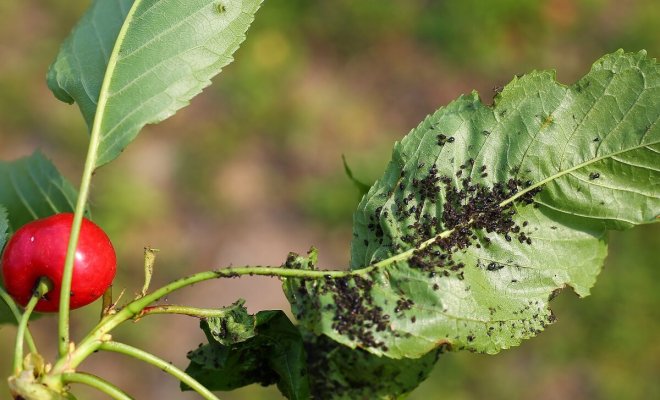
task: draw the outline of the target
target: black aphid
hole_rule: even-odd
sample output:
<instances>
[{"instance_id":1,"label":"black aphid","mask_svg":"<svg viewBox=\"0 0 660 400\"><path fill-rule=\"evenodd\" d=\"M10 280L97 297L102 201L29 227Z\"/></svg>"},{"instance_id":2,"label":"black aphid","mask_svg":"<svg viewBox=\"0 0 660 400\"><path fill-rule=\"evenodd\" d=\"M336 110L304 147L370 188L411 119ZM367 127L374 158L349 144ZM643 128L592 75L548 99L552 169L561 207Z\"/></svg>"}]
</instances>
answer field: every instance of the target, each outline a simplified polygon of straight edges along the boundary
<instances>
[{"instance_id":1,"label":"black aphid","mask_svg":"<svg viewBox=\"0 0 660 400\"><path fill-rule=\"evenodd\" d=\"M486 268L489 271L496 271L501 269L504 268L504 265L496 263L497 262L492 262L488 264Z\"/></svg>"},{"instance_id":2,"label":"black aphid","mask_svg":"<svg viewBox=\"0 0 660 400\"><path fill-rule=\"evenodd\" d=\"M492 236L497 235L510 242L514 236L519 242L528 244L532 241L514 220L517 207L534 204L534 197L541 191L540 187L528 189L533 184L531 180L525 181L515 178L488 186L483 183L475 182L461 171L475 164L474 158L470 158L453 171L455 176L438 175L438 167L434 164L428 167L426 176L420 175L404 188L411 190L406 196L395 199L392 210L395 218L407 227L406 234L391 243L392 250L398 253L407 248L415 249L408 262L410 267L425 272L429 278L435 280L450 277L460 280L464 278L464 264L455 258L457 252L472 246L478 247L490 245ZM381 246L385 236L377 217L370 217L371 223L369 227L380 240ZM395 310L398 314L405 311L409 305L398 301ZM500 264L492 263L486 266L486 270L495 271L504 267ZM439 142L450 142L453 138L441 134L437 135ZM504 206L499 205L520 192L524 193ZM487 165L481 165L476 172L486 175ZM428 213L441 205L437 216ZM441 232L451 232L448 236L442 237L436 236ZM431 283L433 290L439 290L439 283ZM421 243L427 243L423 248L419 248ZM360 340L369 342L369 337ZM524 220L523 226L529 224Z\"/></svg>"},{"instance_id":3,"label":"black aphid","mask_svg":"<svg viewBox=\"0 0 660 400\"><path fill-rule=\"evenodd\" d=\"M312 298L317 298L321 294L331 292L333 299L333 303L329 305L334 309L332 328L338 332L358 342L363 346L375 348L380 348L385 351L386 347L384 343L375 339L374 333L389 330L389 315L384 314L382 307L375 304L370 291L374 283L370 279L354 276L355 277L326 278L321 286L309 286L308 289L317 292ZM301 287L306 286L305 280L301 280Z\"/></svg>"}]
</instances>

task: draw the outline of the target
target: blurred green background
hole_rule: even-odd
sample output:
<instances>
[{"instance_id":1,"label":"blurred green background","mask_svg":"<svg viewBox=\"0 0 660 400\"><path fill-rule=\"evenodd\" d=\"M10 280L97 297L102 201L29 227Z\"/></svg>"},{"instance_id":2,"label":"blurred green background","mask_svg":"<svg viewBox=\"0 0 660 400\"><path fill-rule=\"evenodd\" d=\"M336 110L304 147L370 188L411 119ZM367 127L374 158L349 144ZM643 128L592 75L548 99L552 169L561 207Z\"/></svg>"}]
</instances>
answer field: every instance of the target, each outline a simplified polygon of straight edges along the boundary
<instances>
[{"instance_id":1,"label":"blurred green background","mask_svg":"<svg viewBox=\"0 0 660 400\"><path fill-rule=\"evenodd\" d=\"M383 171L393 144L431 112L460 95L478 89L484 102L491 102L494 87L505 85L513 76L534 69L556 68L559 81L571 83L587 72L597 57L622 47L630 52L645 48L653 58L660 54L660 8L656 0L598 0L492 1L463 0L350 1L266 0L234 61L189 108L157 127L148 127L117 161L99 171L94 182L92 203L95 220L108 230L121 258L115 292L125 288L129 297L141 287L141 252L145 244L160 248L154 286L182 275L224 265L261 264L280 265L288 251L304 252L311 244L319 247L321 266L340 267L348 263L352 213L359 200L355 189L344 175L340 157L344 153L358 178L371 182ZM410 399L660 399L660 270L655 252L660 248L660 228L656 225L611 235L610 257L592 296L580 301L568 290L553 303L559 321L540 336L497 356L456 353L442 356L431 377ZM45 86L45 72L60 43L89 3L83 0L0 0L0 158L8 161L41 148L73 183L78 184L86 147L85 126L76 108L57 102ZM203 339L194 319L154 316L119 329L114 338L145 348L183 367L186 353ZM179 393L175 379L123 356L97 354L82 365L85 370L103 375L139 399L196 399L196 395ZM244 296L251 311L288 307L275 279L253 278L201 284L165 301L203 306L221 306ZM47 356L55 356L55 319L41 318L32 327ZM0 327L0 376L8 376L14 327ZM274 388L251 387L221 396L225 399L280 399ZM98 306L74 312L73 338L80 338L97 317ZM79 399L103 399L98 393L81 389ZM4 378L0 380L0 398L7 396Z\"/></svg>"}]
</instances>

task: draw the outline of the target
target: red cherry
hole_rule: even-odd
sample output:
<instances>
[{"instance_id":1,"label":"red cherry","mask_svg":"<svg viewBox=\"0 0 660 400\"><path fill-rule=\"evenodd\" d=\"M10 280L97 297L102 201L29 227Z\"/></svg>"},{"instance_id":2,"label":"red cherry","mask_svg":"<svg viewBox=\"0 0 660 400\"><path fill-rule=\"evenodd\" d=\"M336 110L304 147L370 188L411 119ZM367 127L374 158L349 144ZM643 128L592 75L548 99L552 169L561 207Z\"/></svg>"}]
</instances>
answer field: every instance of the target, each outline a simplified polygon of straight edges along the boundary
<instances>
[{"instance_id":1,"label":"red cherry","mask_svg":"<svg viewBox=\"0 0 660 400\"><path fill-rule=\"evenodd\" d=\"M58 312L62 277L67 249L73 218L72 213L63 213L28 223L15 232L6 246L2 259L2 271L5 288L18 303L24 306L27 304L40 277L47 277L53 282L53 289L37 303L35 310L42 312ZM116 272L116 256L111 241L102 229L87 219L83 218L75 256L71 287L70 309L75 309L88 304L99 298L111 284Z\"/></svg>"}]
</instances>

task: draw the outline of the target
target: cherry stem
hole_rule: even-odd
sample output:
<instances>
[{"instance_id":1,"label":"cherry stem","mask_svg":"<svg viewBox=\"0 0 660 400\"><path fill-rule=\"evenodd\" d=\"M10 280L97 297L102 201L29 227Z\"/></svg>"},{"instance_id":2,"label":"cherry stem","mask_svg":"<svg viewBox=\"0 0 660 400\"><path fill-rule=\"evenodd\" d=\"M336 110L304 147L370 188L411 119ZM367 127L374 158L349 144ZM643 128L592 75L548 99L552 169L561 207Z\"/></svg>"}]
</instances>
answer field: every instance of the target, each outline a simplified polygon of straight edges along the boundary
<instances>
[{"instance_id":1,"label":"cherry stem","mask_svg":"<svg viewBox=\"0 0 660 400\"><path fill-rule=\"evenodd\" d=\"M61 284L58 325L58 347L60 359L65 358L69 352L70 330L69 322L70 314L70 293L75 255L83 217L89 196L91 181L93 174L97 167L98 154L102 138L104 117L107 110L107 103L110 96L110 85L118 61L120 48L125 38L126 32L142 0L135 0L131 6L118 34L117 39L110 55L100 90L95 113L90 133L90 139L78 193L64 267Z\"/></svg>"},{"instance_id":2,"label":"cherry stem","mask_svg":"<svg viewBox=\"0 0 660 400\"><path fill-rule=\"evenodd\" d=\"M18 324L21 321L22 315L21 311L8 293L4 289L1 285L0 288L0 298L5 302L15 318ZM32 353L38 353L34 340L28 328L26 326L25 335L25 340L27 343L29 348Z\"/></svg>"},{"instance_id":3,"label":"cherry stem","mask_svg":"<svg viewBox=\"0 0 660 400\"><path fill-rule=\"evenodd\" d=\"M95 388L111 397L112 399L119 400L134 400L134 398L128 395L123 391L111 383L95 375L87 373L79 373L74 372L70 373L66 373L62 374L62 381L65 383L80 383Z\"/></svg>"},{"instance_id":4,"label":"cherry stem","mask_svg":"<svg viewBox=\"0 0 660 400\"><path fill-rule=\"evenodd\" d=\"M14 358L14 374L19 374L22 369L23 353L23 346L26 334L29 319L32 312L41 298L52 289L53 285L49 279L45 277L40 277L36 287L28 303L25 308L25 312L20 319L16 336L16 340Z\"/></svg>"},{"instance_id":5,"label":"cherry stem","mask_svg":"<svg viewBox=\"0 0 660 400\"><path fill-rule=\"evenodd\" d=\"M216 396L200 383L182 370L150 353L144 351L140 349L121 343L111 341L102 343L99 347L99 350L103 350L113 352L124 354L145 362L155 366L167 373L173 376L194 390L206 400L220 400Z\"/></svg>"}]
</instances>

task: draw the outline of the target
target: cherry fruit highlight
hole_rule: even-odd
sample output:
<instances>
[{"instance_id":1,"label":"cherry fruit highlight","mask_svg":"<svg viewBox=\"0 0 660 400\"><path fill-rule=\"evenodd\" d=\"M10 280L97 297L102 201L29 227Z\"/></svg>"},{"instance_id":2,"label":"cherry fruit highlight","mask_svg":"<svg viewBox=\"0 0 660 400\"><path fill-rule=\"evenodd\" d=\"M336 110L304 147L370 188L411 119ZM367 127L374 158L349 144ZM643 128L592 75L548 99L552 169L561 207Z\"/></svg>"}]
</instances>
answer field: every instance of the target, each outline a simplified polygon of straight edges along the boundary
<instances>
[{"instance_id":1,"label":"cherry fruit highlight","mask_svg":"<svg viewBox=\"0 0 660 400\"><path fill-rule=\"evenodd\" d=\"M64 266L73 217L72 213L63 213L28 223L16 231L6 246L2 259L2 270L4 286L9 294L23 307L27 304L40 277L48 277L53 283L53 289L37 303L35 310L42 312L57 312L59 307L61 285ZM83 218L75 256L71 287L70 308L75 309L86 305L99 298L112 283L116 270L116 255L110 239L102 229L88 219Z\"/></svg>"}]
</instances>

